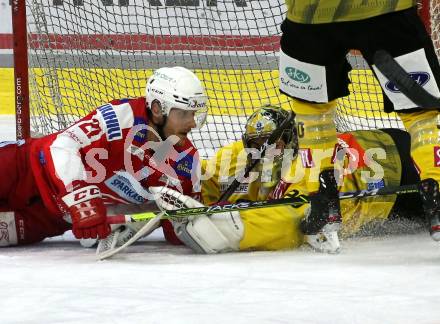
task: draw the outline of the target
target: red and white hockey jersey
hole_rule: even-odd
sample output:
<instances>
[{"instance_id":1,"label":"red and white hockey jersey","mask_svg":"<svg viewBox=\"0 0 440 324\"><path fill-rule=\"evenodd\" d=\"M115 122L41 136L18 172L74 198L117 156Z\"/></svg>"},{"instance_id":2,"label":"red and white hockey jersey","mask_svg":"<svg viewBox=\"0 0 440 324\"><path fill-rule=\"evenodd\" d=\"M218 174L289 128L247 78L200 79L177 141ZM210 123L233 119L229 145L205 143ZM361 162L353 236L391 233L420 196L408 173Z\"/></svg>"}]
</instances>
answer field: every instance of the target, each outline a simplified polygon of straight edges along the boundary
<instances>
[{"instance_id":1,"label":"red and white hockey jersey","mask_svg":"<svg viewBox=\"0 0 440 324\"><path fill-rule=\"evenodd\" d=\"M143 203L148 197L147 187L168 185L185 194L199 199L200 195L199 159L197 151L188 139L179 145L169 139L159 142L146 141L148 132L154 131L148 124L145 97L134 99L115 100L100 107L65 130L33 141L31 151L31 164L42 199L49 210L55 214L66 213L66 207L61 198L69 192L85 186L96 185L100 190L106 204L127 203Z\"/></svg>"}]
</instances>

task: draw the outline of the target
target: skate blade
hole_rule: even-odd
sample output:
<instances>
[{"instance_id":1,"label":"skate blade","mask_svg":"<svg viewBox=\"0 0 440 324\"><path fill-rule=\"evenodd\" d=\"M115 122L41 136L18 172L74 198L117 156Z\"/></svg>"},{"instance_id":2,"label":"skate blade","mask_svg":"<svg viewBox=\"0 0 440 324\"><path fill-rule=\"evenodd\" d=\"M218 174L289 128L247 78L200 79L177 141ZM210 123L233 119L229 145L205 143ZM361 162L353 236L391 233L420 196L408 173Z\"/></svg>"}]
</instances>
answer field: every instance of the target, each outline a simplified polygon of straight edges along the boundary
<instances>
[{"instance_id":1,"label":"skate blade","mask_svg":"<svg viewBox=\"0 0 440 324\"><path fill-rule=\"evenodd\" d=\"M436 231L434 232L433 232L430 234L432 239L435 241L440 242L440 231Z\"/></svg>"},{"instance_id":2,"label":"skate blade","mask_svg":"<svg viewBox=\"0 0 440 324\"><path fill-rule=\"evenodd\" d=\"M341 222L333 222L331 223L327 223L322 229L323 232L327 233L334 232L338 232L340 230L341 226Z\"/></svg>"}]
</instances>

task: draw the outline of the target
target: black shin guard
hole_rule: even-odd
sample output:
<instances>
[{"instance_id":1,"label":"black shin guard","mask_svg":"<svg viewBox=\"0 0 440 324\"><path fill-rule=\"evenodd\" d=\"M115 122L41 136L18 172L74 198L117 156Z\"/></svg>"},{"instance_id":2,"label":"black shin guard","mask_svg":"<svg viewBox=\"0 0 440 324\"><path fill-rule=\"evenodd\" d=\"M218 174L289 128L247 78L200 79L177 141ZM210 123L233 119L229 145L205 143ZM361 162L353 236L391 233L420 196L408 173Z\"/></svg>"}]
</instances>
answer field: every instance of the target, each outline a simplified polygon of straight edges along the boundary
<instances>
[{"instance_id":1,"label":"black shin guard","mask_svg":"<svg viewBox=\"0 0 440 324\"><path fill-rule=\"evenodd\" d=\"M340 205L337 185L335 175L335 170L333 169L322 170L319 177L320 185L318 192L310 198L311 203L310 212L302 221L300 225L300 228L305 235L312 235L318 233L325 227L331 230L337 231L339 229L342 218L341 219Z\"/></svg>"},{"instance_id":2,"label":"black shin guard","mask_svg":"<svg viewBox=\"0 0 440 324\"><path fill-rule=\"evenodd\" d=\"M419 192L423 203L423 207L426 219L429 226L430 236L436 241L440 241L440 198L439 185L437 181L431 178L429 178L421 181L419 185Z\"/></svg>"}]
</instances>

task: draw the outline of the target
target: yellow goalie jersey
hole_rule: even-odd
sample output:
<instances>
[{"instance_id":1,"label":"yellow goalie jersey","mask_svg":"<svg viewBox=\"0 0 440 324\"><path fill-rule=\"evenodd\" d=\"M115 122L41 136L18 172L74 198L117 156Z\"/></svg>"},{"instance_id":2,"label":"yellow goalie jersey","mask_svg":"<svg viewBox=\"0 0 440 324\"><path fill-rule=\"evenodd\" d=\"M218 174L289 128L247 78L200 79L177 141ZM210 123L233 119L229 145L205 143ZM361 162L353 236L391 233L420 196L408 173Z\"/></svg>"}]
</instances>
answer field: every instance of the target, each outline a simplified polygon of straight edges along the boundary
<instances>
[{"instance_id":1,"label":"yellow goalie jersey","mask_svg":"<svg viewBox=\"0 0 440 324\"><path fill-rule=\"evenodd\" d=\"M349 133L338 134L338 147L336 151L342 152L344 171L344 177L340 192L346 192L400 185L402 170L401 159L395 143L390 135L380 130L369 130L367 131L357 131ZM355 234L364 225L371 222L386 219L389 215L396 200L396 195L389 195L365 198L341 200L342 225L341 236L345 237ZM290 172L283 175L281 181L274 191L274 198L280 198L298 190L301 194L308 195L312 193L309 189L310 170L306 167L313 161L305 161L299 157L292 165ZM304 214L306 207L302 207L297 210Z\"/></svg>"},{"instance_id":2,"label":"yellow goalie jersey","mask_svg":"<svg viewBox=\"0 0 440 324\"><path fill-rule=\"evenodd\" d=\"M393 140L389 135L381 131L357 131L338 135L340 148L345 148L344 161L346 173L341 191L345 192L389 186L399 186L402 170L401 161ZM240 244L240 250L276 250L296 248L303 243L303 235L299 228L300 222L309 206L306 204L299 208L287 206L250 210L240 212L244 227L244 236ZM215 156L209 161L203 161L203 177L207 180L202 180L202 198L204 203L208 205L216 202L232 181L237 170L242 170L246 164L246 156L242 142L238 141L219 150ZM282 180L277 183L262 183L258 180L241 185L229 199L230 203L242 199L254 201L268 199L268 193L272 192L269 198L281 198L297 191L301 194L307 195L311 193L307 188L309 174L303 159L297 158L293 163L289 173L283 175ZM382 220L388 217L396 199L394 195L357 199L341 200L341 210L343 218L342 236L348 236L354 234L364 225L372 221ZM292 174L299 180L294 183L288 183L289 179L293 179Z\"/></svg>"},{"instance_id":3,"label":"yellow goalie jersey","mask_svg":"<svg viewBox=\"0 0 440 324\"><path fill-rule=\"evenodd\" d=\"M287 18L294 22L306 24L314 24L360 20L396 11L407 9L416 5L416 0L385 0L381 1L349 0L286 0L287 10Z\"/></svg>"},{"instance_id":4,"label":"yellow goalie jersey","mask_svg":"<svg viewBox=\"0 0 440 324\"><path fill-rule=\"evenodd\" d=\"M279 206L281 207L249 210L239 212L244 225L244 236L240 243L240 250L276 250L294 248L300 246L303 242L303 236L298 228L303 215L294 211L292 207L288 206ZM242 141L237 141L219 150L215 156L210 160L202 162L202 199L205 204L209 205L217 202L222 194L229 186L238 172L245 168L247 160L247 155L244 149ZM231 202L235 202L239 200L248 200L252 201L265 200L277 182L262 182L254 173L250 177L253 181L241 184L227 201Z\"/></svg>"},{"instance_id":5,"label":"yellow goalie jersey","mask_svg":"<svg viewBox=\"0 0 440 324\"><path fill-rule=\"evenodd\" d=\"M352 149L358 150L359 162L359 166L355 171L351 173L350 166L352 162L352 157L348 155L348 166L347 170L349 174L345 176L341 191L346 192L367 189L374 189L378 188L399 186L401 181L402 171L402 163L396 145L391 136L381 131L357 131L352 133L346 133L339 136L340 145L347 145ZM354 234L363 226L371 222L384 220L389 216L397 197L396 195L388 195L357 199L341 200L342 226L341 233L342 237Z\"/></svg>"}]
</instances>

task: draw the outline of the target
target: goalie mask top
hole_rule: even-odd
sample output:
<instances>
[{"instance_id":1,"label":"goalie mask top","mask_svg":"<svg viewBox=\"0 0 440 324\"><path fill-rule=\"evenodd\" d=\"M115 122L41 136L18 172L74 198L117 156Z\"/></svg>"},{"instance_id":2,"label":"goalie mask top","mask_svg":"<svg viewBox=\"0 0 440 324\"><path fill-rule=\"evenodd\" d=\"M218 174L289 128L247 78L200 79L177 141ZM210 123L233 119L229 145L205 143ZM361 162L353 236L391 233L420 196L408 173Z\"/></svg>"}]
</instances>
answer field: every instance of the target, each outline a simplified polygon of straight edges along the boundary
<instances>
[{"instance_id":1,"label":"goalie mask top","mask_svg":"<svg viewBox=\"0 0 440 324\"><path fill-rule=\"evenodd\" d=\"M248 163L253 159L261 157L254 155L256 150L260 148L263 143L267 140L274 131L280 127L284 120L288 119L288 112L279 107L267 106L257 109L249 118L245 127L245 132L242 138L243 144L249 154ZM269 186L278 181L281 167L283 154L285 149L293 149L293 158L296 158L298 147L298 138L294 118L291 123L283 132L273 148L279 151L268 149L266 152L265 157L261 159L256 169L262 173L268 172L271 174L266 177L267 180L262 182ZM261 174L262 181L265 175Z\"/></svg>"},{"instance_id":2,"label":"goalie mask top","mask_svg":"<svg viewBox=\"0 0 440 324\"><path fill-rule=\"evenodd\" d=\"M280 127L284 120L288 118L288 112L279 107L271 106L265 106L255 111L249 118L245 127L245 132L242 138L245 148L256 148L265 142L274 131ZM283 142L285 148L297 149L297 135L294 118L290 126L288 126L281 135L280 138Z\"/></svg>"},{"instance_id":3,"label":"goalie mask top","mask_svg":"<svg viewBox=\"0 0 440 324\"><path fill-rule=\"evenodd\" d=\"M148 79L146 87L146 98L148 107L152 106L153 101L157 100L160 104L163 114L167 116L172 108L187 110L191 110L196 112L194 117L196 124L196 128L202 127L206 120L207 112L207 105L208 97L206 96L204 87L198 77L191 71L183 67L166 67L155 70L152 76Z\"/></svg>"}]
</instances>

